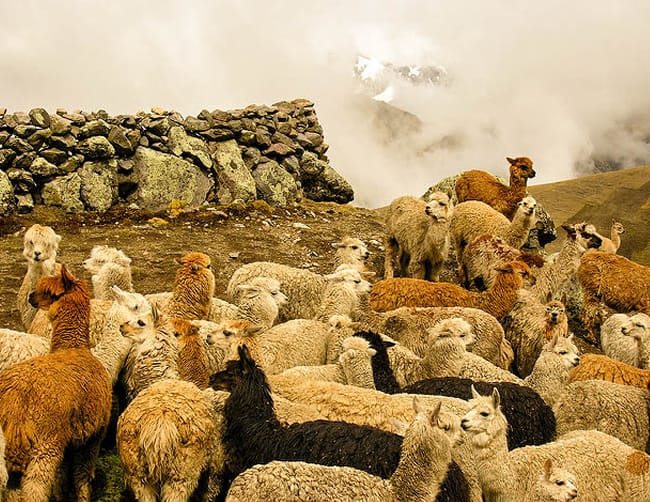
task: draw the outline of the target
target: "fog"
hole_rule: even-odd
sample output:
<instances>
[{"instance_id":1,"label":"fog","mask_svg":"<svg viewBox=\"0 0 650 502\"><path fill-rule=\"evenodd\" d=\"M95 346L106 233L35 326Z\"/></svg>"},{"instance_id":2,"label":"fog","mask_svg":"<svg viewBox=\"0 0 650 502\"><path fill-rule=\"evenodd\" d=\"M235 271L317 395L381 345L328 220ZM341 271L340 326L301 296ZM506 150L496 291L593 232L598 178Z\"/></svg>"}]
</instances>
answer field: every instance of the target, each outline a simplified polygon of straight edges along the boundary
<instances>
[{"instance_id":1,"label":"fog","mask_svg":"<svg viewBox=\"0 0 650 502\"><path fill-rule=\"evenodd\" d=\"M574 177L594 169L592 159L604 156L623 168L650 162L650 2L587 0L534 2L441 0L391 1L213 1L18 1L2 0L0 51L0 106L12 111L27 111L33 107L77 109L131 114L157 106L194 116L204 109L229 109L303 97L313 100L325 134L330 162L354 187L356 205L378 207L403 194L421 195L427 187L444 177L472 167L506 175L506 156L528 156L535 162L537 184ZM442 65L450 76L446 85L418 86L395 80L393 105L418 116L422 123L418 133L404 133L387 140L376 123L376 103L361 92L352 71L358 54L400 65Z\"/></svg>"}]
</instances>

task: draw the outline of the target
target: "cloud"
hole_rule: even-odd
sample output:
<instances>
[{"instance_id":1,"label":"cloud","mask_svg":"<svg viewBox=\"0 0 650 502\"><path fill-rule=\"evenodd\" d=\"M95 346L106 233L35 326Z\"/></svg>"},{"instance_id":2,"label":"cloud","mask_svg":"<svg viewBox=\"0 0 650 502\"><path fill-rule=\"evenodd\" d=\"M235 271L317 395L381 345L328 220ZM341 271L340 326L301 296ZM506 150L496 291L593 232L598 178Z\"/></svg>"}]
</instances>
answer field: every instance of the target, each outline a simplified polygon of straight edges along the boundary
<instances>
[{"instance_id":1,"label":"cloud","mask_svg":"<svg viewBox=\"0 0 650 502\"><path fill-rule=\"evenodd\" d=\"M643 1L599 1L495 2L451 0L383 1L213 1L100 1L64 0L57 2L25 0L3 4L0 47L0 95L10 112L35 107L95 110L129 114L159 106L196 116L202 109L228 109L301 97L313 100L325 133L331 164L354 185L357 205L377 207L404 193L419 195L443 177L474 167L505 175L505 156L527 155L535 161L538 183L570 178L593 167L592 157L611 158L626 167L649 159L650 51L650 3ZM421 125L419 133L401 133L387 141L381 125L389 116L359 94L359 82L352 78L352 69L358 53L398 64L436 64L445 66L451 79L448 86L419 87L396 81L394 105L419 117ZM388 121L401 131L412 122Z\"/></svg>"}]
</instances>

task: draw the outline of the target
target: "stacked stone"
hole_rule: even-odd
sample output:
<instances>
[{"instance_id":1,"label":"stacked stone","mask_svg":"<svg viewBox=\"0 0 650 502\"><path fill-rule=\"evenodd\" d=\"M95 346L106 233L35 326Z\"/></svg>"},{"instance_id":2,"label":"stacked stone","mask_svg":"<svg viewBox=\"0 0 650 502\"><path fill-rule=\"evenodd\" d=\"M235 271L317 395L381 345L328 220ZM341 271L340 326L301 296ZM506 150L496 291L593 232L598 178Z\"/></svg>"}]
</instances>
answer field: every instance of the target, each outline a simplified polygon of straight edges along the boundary
<instances>
[{"instance_id":1,"label":"stacked stone","mask_svg":"<svg viewBox=\"0 0 650 502\"><path fill-rule=\"evenodd\" d=\"M53 115L41 108L32 109L29 113L0 111L0 214L31 211L36 203L59 206L70 212L87 210L104 211L119 202L136 203L141 209L162 210L173 200L179 200L191 206L197 206L204 202L227 204L237 200L248 202L259 198L273 205L288 205L304 197L318 201L350 202L353 198L352 187L330 166L326 153L328 148L312 102L304 99L227 111L202 111L195 117L155 108L149 113L113 116L102 110L90 113L58 109Z\"/></svg>"}]
</instances>

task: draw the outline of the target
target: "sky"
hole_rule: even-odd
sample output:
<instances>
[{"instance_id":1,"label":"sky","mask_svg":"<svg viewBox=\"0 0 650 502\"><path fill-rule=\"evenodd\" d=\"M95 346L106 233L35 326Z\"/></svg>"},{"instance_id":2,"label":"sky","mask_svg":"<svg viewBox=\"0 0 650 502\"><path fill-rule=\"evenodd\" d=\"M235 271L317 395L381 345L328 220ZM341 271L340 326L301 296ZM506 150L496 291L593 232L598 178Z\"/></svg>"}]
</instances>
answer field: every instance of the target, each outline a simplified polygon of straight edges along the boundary
<instances>
[{"instance_id":1,"label":"sky","mask_svg":"<svg viewBox=\"0 0 650 502\"><path fill-rule=\"evenodd\" d=\"M571 178L589 171L593 156L608 156L626 167L650 162L650 3L646 0L549 0L541 1L491 0L363 0L231 0L117 0L107 1L57 0L0 0L0 105L10 112L42 107L52 112L59 108L130 114L157 107L195 116L202 110L231 109L304 97L313 101L324 132L330 164L354 186L356 206L378 207L403 194L420 195L442 178L469 169L482 169L507 176L506 157L529 156L538 172L531 185ZM361 92L360 82L352 76L358 54L400 65L442 65L449 76L447 85L419 86L396 80L392 104L419 117L421 129L386 140L378 121L387 120L400 132L403 125L378 113L378 105Z\"/></svg>"}]
</instances>

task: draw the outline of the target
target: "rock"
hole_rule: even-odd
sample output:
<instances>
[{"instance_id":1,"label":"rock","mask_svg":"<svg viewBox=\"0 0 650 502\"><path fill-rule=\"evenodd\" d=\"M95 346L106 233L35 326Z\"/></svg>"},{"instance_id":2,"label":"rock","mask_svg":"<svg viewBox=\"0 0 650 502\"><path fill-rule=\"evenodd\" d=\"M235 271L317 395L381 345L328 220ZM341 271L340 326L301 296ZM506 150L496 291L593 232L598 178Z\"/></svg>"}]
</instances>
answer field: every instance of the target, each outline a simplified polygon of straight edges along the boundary
<instances>
[{"instance_id":1,"label":"rock","mask_svg":"<svg viewBox=\"0 0 650 502\"><path fill-rule=\"evenodd\" d=\"M109 158L115 155L115 149L105 136L92 136L78 143L75 149L86 158L92 160Z\"/></svg>"},{"instance_id":2,"label":"rock","mask_svg":"<svg viewBox=\"0 0 650 502\"><path fill-rule=\"evenodd\" d=\"M13 186L8 176L4 171L0 171L0 214L2 216L14 213L16 209L16 201Z\"/></svg>"},{"instance_id":3,"label":"rock","mask_svg":"<svg viewBox=\"0 0 650 502\"><path fill-rule=\"evenodd\" d=\"M48 128L50 125L50 115L45 109L41 108L35 108L29 111L29 115L33 124L41 128Z\"/></svg>"},{"instance_id":4,"label":"rock","mask_svg":"<svg viewBox=\"0 0 650 502\"><path fill-rule=\"evenodd\" d=\"M245 202L249 202L256 199L256 184L250 172L244 163L238 144L234 139L229 141L221 142L215 144L212 156L214 163L213 169L216 173L218 185L217 194L218 199L221 204L228 204L237 199L241 199Z\"/></svg>"},{"instance_id":5,"label":"rock","mask_svg":"<svg viewBox=\"0 0 650 502\"><path fill-rule=\"evenodd\" d=\"M173 155L159 152L143 147L137 147L134 159L135 163L132 178L138 186L130 199L144 209L153 210L164 210L171 200L183 200L191 207L198 207L206 198L212 184L210 180L199 168L188 162Z\"/></svg>"},{"instance_id":6,"label":"rock","mask_svg":"<svg viewBox=\"0 0 650 502\"><path fill-rule=\"evenodd\" d=\"M253 131L247 130L242 130L239 139L239 143L246 145L252 145L255 141L255 134Z\"/></svg>"},{"instance_id":7,"label":"rock","mask_svg":"<svg viewBox=\"0 0 650 502\"><path fill-rule=\"evenodd\" d=\"M258 165L253 174L259 198L272 205L282 206L286 206L296 201L298 197L298 188L293 177L282 168L277 162L269 161Z\"/></svg>"},{"instance_id":8,"label":"rock","mask_svg":"<svg viewBox=\"0 0 650 502\"><path fill-rule=\"evenodd\" d=\"M95 136L100 136L107 137L112 127L102 119L90 121L80 128L78 136L79 140Z\"/></svg>"},{"instance_id":9,"label":"rock","mask_svg":"<svg viewBox=\"0 0 650 502\"><path fill-rule=\"evenodd\" d=\"M76 138L71 134L66 134L62 136L58 136L52 135L50 138L49 142L51 146L64 150L68 150L73 149L77 142Z\"/></svg>"},{"instance_id":10,"label":"rock","mask_svg":"<svg viewBox=\"0 0 650 502\"><path fill-rule=\"evenodd\" d=\"M57 178L45 184L42 191L42 198L45 205L56 206L63 208L67 212L80 212L85 209L80 197L81 183L81 179L77 173L73 173L66 176Z\"/></svg>"},{"instance_id":11,"label":"rock","mask_svg":"<svg viewBox=\"0 0 650 502\"><path fill-rule=\"evenodd\" d=\"M85 162L78 172L81 182L80 195L87 209L102 212L107 210L118 200L117 162L114 158L106 162L98 161L93 161Z\"/></svg>"},{"instance_id":12,"label":"rock","mask_svg":"<svg viewBox=\"0 0 650 502\"><path fill-rule=\"evenodd\" d=\"M32 196L29 192L25 194L16 194L16 205L18 213L22 214L31 212L34 208L34 201Z\"/></svg>"},{"instance_id":13,"label":"rock","mask_svg":"<svg viewBox=\"0 0 650 502\"><path fill-rule=\"evenodd\" d=\"M184 126L187 131L192 132L199 132L206 131L212 127L211 121L206 120L202 120L189 116L184 119Z\"/></svg>"},{"instance_id":14,"label":"rock","mask_svg":"<svg viewBox=\"0 0 650 502\"><path fill-rule=\"evenodd\" d=\"M16 154L13 150L9 149L0 149L0 169L4 169L11 164L11 163L16 156Z\"/></svg>"},{"instance_id":15,"label":"rock","mask_svg":"<svg viewBox=\"0 0 650 502\"><path fill-rule=\"evenodd\" d=\"M36 131L31 135L27 139L28 143L36 150L40 148L46 140L50 138L52 134L51 130L49 128L45 129L41 129Z\"/></svg>"},{"instance_id":16,"label":"rock","mask_svg":"<svg viewBox=\"0 0 650 502\"><path fill-rule=\"evenodd\" d=\"M33 147L29 143L23 139L16 136L11 136L6 142L4 146L10 148L18 153L24 153L28 152L33 151Z\"/></svg>"},{"instance_id":17,"label":"rock","mask_svg":"<svg viewBox=\"0 0 650 502\"><path fill-rule=\"evenodd\" d=\"M306 197L317 202L326 201L330 201L343 204L352 201L354 197L353 189L349 183L327 163L317 158L315 154L305 151L301 159L301 181L303 190Z\"/></svg>"},{"instance_id":18,"label":"rock","mask_svg":"<svg viewBox=\"0 0 650 502\"><path fill-rule=\"evenodd\" d=\"M135 150L132 144L124 130L118 126L112 126L108 134L108 140L114 147L117 153L122 155L131 153Z\"/></svg>"},{"instance_id":19,"label":"rock","mask_svg":"<svg viewBox=\"0 0 650 502\"><path fill-rule=\"evenodd\" d=\"M53 134L61 136L68 134L71 130L71 122L67 119L57 114L50 116L50 128Z\"/></svg>"},{"instance_id":20,"label":"rock","mask_svg":"<svg viewBox=\"0 0 650 502\"><path fill-rule=\"evenodd\" d=\"M41 157L36 157L31 164L29 170L34 174L38 176L44 177L48 177L53 176L58 174L62 174L62 171L54 164Z\"/></svg>"},{"instance_id":21,"label":"rock","mask_svg":"<svg viewBox=\"0 0 650 502\"><path fill-rule=\"evenodd\" d=\"M219 142L228 140L234 138L235 134L230 129L223 127L216 127L205 131L199 132L200 136L210 140Z\"/></svg>"},{"instance_id":22,"label":"rock","mask_svg":"<svg viewBox=\"0 0 650 502\"><path fill-rule=\"evenodd\" d=\"M299 174L300 170L300 165L298 160L295 156L291 155L284 158L281 164L284 169L288 172L295 175Z\"/></svg>"},{"instance_id":23,"label":"rock","mask_svg":"<svg viewBox=\"0 0 650 502\"><path fill-rule=\"evenodd\" d=\"M0 145L4 145L7 140L11 135L11 133L7 131L4 131L0 130Z\"/></svg>"},{"instance_id":24,"label":"rock","mask_svg":"<svg viewBox=\"0 0 650 502\"><path fill-rule=\"evenodd\" d=\"M20 169L29 169L32 163L37 157L36 152L30 152L24 153L16 157L13 163L13 167Z\"/></svg>"},{"instance_id":25,"label":"rock","mask_svg":"<svg viewBox=\"0 0 650 502\"><path fill-rule=\"evenodd\" d=\"M272 144L271 135L267 130L261 128L257 128L255 132L255 139L257 144L262 147L268 147Z\"/></svg>"},{"instance_id":26,"label":"rock","mask_svg":"<svg viewBox=\"0 0 650 502\"><path fill-rule=\"evenodd\" d=\"M69 157L66 161L59 165L60 170L65 173L70 173L77 170L83 163L84 159L83 155L76 154Z\"/></svg>"},{"instance_id":27,"label":"rock","mask_svg":"<svg viewBox=\"0 0 650 502\"><path fill-rule=\"evenodd\" d=\"M29 171L21 169L12 168L7 170L7 174L13 186L16 193L20 194L24 194L31 193L35 189L36 185L32 175Z\"/></svg>"},{"instance_id":28,"label":"rock","mask_svg":"<svg viewBox=\"0 0 650 502\"><path fill-rule=\"evenodd\" d=\"M204 141L199 138L193 137L188 135L183 127L177 126L170 129L167 145L171 152L179 157L185 154L196 160L200 164L207 169L212 168L212 160L209 155L208 146Z\"/></svg>"},{"instance_id":29,"label":"rock","mask_svg":"<svg viewBox=\"0 0 650 502\"><path fill-rule=\"evenodd\" d=\"M21 138L26 138L31 135L38 130L34 125L30 124L20 124L13 129L13 133L17 136Z\"/></svg>"},{"instance_id":30,"label":"rock","mask_svg":"<svg viewBox=\"0 0 650 502\"><path fill-rule=\"evenodd\" d=\"M53 164L60 164L64 162L68 159L68 155L65 151L55 148L48 148L50 149L41 150L38 154L49 162Z\"/></svg>"}]
</instances>

